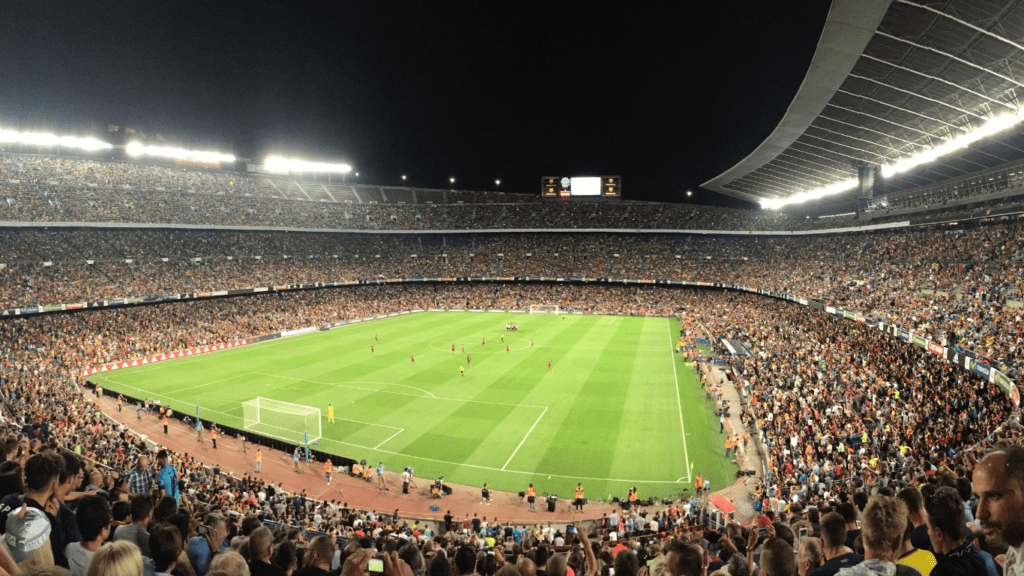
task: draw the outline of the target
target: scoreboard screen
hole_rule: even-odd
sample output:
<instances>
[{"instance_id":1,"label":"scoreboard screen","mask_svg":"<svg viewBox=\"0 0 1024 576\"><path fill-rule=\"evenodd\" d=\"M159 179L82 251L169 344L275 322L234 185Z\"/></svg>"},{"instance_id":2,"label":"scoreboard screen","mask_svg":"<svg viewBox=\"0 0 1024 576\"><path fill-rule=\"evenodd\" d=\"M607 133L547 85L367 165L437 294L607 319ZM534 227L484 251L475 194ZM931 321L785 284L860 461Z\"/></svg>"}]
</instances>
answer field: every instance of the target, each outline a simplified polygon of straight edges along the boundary
<instances>
[{"instance_id":1,"label":"scoreboard screen","mask_svg":"<svg viewBox=\"0 0 1024 576\"><path fill-rule=\"evenodd\" d=\"M542 177L542 197L547 199L590 198L598 198L619 199L621 195L621 178L617 176L603 176L599 177Z\"/></svg>"}]
</instances>

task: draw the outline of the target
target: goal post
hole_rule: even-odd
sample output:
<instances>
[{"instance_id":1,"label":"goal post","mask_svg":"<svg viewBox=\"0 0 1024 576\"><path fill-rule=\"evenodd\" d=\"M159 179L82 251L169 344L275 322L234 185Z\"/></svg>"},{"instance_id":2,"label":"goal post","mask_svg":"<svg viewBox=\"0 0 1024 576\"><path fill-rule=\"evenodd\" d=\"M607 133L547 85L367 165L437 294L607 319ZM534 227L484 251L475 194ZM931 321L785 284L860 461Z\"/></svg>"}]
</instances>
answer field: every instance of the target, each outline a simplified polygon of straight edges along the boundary
<instances>
[{"instance_id":1,"label":"goal post","mask_svg":"<svg viewBox=\"0 0 1024 576\"><path fill-rule=\"evenodd\" d=\"M538 314L549 313L549 312L557 314L561 312L561 311L558 305L534 304L529 306L529 314Z\"/></svg>"},{"instance_id":2,"label":"goal post","mask_svg":"<svg viewBox=\"0 0 1024 576\"><path fill-rule=\"evenodd\" d=\"M321 411L317 408L260 397L243 402L243 428L252 432L300 444L311 443L321 438Z\"/></svg>"}]
</instances>

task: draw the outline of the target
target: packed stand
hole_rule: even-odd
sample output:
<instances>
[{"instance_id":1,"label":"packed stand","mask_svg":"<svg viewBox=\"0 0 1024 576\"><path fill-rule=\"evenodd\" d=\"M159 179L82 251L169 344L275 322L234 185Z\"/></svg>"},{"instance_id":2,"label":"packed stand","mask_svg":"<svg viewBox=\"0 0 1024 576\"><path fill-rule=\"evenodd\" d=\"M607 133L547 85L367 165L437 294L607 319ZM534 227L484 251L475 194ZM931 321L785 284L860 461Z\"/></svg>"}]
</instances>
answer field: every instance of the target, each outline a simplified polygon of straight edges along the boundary
<instances>
[{"instance_id":1,"label":"packed stand","mask_svg":"<svg viewBox=\"0 0 1024 576\"><path fill-rule=\"evenodd\" d=\"M543 228L576 229L588 228L753 231L787 231L844 227L861 223L857 218L814 222L771 211L752 211L706 206L626 202L608 203L544 202L534 195L481 192L402 189L319 182L299 182L228 172L110 161L9 154L0 154L0 220L24 222L78 222L280 227L323 229L385 230L470 230ZM997 206L1020 205L1021 198L995 201ZM868 223L885 223L885 218Z\"/></svg>"},{"instance_id":2,"label":"packed stand","mask_svg":"<svg viewBox=\"0 0 1024 576\"><path fill-rule=\"evenodd\" d=\"M788 293L859 311L892 324L924 332L940 344L969 351L1008 373L1018 369L1022 337L1016 327L1022 320L1020 309L1008 306L1021 298L1020 283L1024 273L1024 249L1018 240L1019 222L1011 218L986 226L929 228L811 237L716 237L685 235L571 234L479 234L413 235L258 232L203 230L0 228L0 241L5 267L0 268L0 308L279 285L376 279L497 277L610 278L714 282Z\"/></svg>"},{"instance_id":3,"label":"packed stand","mask_svg":"<svg viewBox=\"0 0 1024 576\"><path fill-rule=\"evenodd\" d=\"M566 561L575 570L604 574L604 567L637 574L648 559L655 574L697 574L712 561L742 574L744 552L762 553L745 561L773 574L791 574L804 561L793 553L801 527L810 538L820 536L824 566L853 568L862 561L841 546L859 547L855 539L838 533L856 523L858 505L864 517L861 545L865 562L916 554L905 546L923 524L934 525L926 548L934 553L937 569L947 563L964 570L983 570L987 560L971 541L983 535L982 547L997 553L1001 534L1015 550L1001 558L1008 573L1019 559L1021 510L999 508L1024 504L1023 460L1018 454L1015 467L1002 465L999 454L977 463L978 450L1019 440L1019 428L1003 426L1010 406L996 390L876 331L850 332L845 322L797 305L748 295L651 287L469 285L371 286L4 319L2 385L8 420L22 435L6 440L0 472L8 558L0 554L0 568L63 565L77 574L109 573L123 563L136 573L207 574L233 562L269 571L265 564L307 575L365 560L368 539L381 550L394 546L412 573L459 569L459 556L468 545L480 574L494 574L507 563L506 575L561 572ZM685 518L700 509L693 504L650 518L632 512L592 527L595 549L581 533L582 547L574 547L574 535L470 519L464 532L450 519L436 530L335 502L314 502L302 493L287 494L255 477L228 478L187 455L153 451L147 444L93 410L72 376L93 363L409 308L521 306L538 301L569 309L669 316L684 312L687 321L718 337L745 337L755 344L756 357L743 364L752 397L745 414L765 431L773 474L758 488L758 505L770 526L761 538L755 525L748 540L736 524L723 533L691 531ZM932 494L903 513L893 498L863 505L869 496L898 490ZM986 479L977 469L991 463L978 506L970 507L969 471L975 469L975 483ZM968 539L958 527L967 506L978 520ZM801 525L801 510L827 511L834 500L839 514L817 514ZM996 502L996 489L1010 486L1009 505ZM501 551L479 565L478 550ZM326 534L305 543L303 528ZM48 525L48 538L25 538ZM337 555L335 541L347 537L349 545ZM565 550L552 561L551 548Z\"/></svg>"}]
</instances>

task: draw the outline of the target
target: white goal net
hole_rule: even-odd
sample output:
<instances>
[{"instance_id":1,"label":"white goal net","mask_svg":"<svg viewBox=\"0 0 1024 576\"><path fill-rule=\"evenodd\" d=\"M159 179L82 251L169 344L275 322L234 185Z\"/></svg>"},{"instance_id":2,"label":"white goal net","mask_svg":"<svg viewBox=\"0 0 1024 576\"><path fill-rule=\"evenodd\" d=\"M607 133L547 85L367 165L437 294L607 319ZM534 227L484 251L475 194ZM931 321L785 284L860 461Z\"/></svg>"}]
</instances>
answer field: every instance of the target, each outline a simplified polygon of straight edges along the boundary
<instances>
[{"instance_id":1,"label":"white goal net","mask_svg":"<svg viewBox=\"0 0 1024 576\"><path fill-rule=\"evenodd\" d=\"M557 314L561 311L558 305L546 305L537 304L529 306L529 314L542 313L553 313Z\"/></svg>"},{"instance_id":2,"label":"white goal net","mask_svg":"<svg viewBox=\"0 0 1024 576\"><path fill-rule=\"evenodd\" d=\"M321 411L317 408L260 397L243 402L243 415L244 429L263 435L302 444L307 441L311 443L321 438Z\"/></svg>"}]
</instances>

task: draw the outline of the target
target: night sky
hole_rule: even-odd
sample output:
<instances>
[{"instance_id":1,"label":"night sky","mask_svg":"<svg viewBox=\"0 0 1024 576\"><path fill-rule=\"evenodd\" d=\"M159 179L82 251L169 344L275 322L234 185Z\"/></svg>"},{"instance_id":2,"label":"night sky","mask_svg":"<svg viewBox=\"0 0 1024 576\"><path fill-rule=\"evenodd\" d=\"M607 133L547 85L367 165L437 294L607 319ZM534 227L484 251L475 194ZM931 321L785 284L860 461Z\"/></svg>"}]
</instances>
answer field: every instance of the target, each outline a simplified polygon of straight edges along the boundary
<instances>
[{"instance_id":1,"label":"night sky","mask_svg":"<svg viewBox=\"0 0 1024 576\"><path fill-rule=\"evenodd\" d=\"M776 127L805 75L827 16L829 2L818 0L731 3L699 2L606 3L602 2L334 2L27 2L5 1L0 29L0 122L2 128L103 135L108 124L130 126L187 148L213 149L260 161L271 153L310 160L349 161L360 173L360 183L399 185L402 173L417 187L447 187L449 175L457 178L456 188L490 190L499 177L504 191L538 193L544 175L622 175L624 197L636 200L685 201L685 189L695 189L694 202L751 206L696 187L748 155Z\"/></svg>"}]
</instances>

